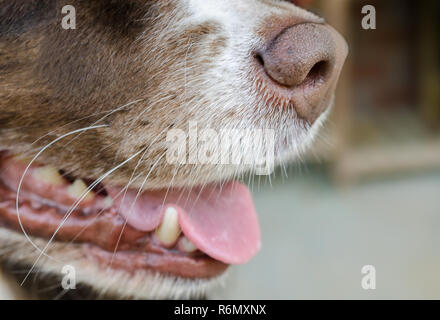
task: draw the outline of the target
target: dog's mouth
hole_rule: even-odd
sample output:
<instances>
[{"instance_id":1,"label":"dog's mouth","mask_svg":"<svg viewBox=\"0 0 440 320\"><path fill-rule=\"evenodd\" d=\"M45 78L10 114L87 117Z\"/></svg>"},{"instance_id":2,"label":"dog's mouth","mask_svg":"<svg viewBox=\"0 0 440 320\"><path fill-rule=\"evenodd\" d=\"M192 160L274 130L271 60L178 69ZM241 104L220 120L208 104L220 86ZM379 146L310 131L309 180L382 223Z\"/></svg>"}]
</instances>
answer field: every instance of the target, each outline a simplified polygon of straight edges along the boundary
<instances>
[{"instance_id":1,"label":"dog's mouth","mask_svg":"<svg viewBox=\"0 0 440 320\"><path fill-rule=\"evenodd\" d=\"M0 226L23 232L32 237L39 237L69 244L73 243L81 245L89 258L102 266L126 270L133 273L139 270L147 270L187 278L213 278L223 273L229 264L244 264L256 254L260 246L260 232L254 206L248 188L237 182L183 189L148 190L141 192L136 189L125 188L102 183L96 185L85 179L74 178L51 166L32 163L3 151L0 155Z\"/></svg>"}]
</instances>

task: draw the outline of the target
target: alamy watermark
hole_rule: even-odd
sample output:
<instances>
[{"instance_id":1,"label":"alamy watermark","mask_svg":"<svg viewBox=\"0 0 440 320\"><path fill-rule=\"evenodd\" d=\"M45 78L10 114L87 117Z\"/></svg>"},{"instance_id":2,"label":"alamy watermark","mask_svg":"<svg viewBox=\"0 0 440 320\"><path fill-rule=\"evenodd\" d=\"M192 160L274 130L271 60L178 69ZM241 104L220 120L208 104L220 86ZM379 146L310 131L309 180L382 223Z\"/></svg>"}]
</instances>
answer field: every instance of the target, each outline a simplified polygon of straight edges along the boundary
<instances>
[{"instance_id":1,"label":"alamy watermark","mask_svg":"<svg viewBox=\"0 0 440 320\"><path fill-rule=\"evenodd\" d=\"M76 29L76 10L74 6L70 5L65 5L62 9L61 13L64 15L61 22L62 28L66 30L72 29Z\"/></svg>"},{"instance_id":2,"label":"alamy watermark","mask_svg":"<svg viewBox=\"0 0 440 320\"><path fill-rule=\"evenodd\" d=\"M362 28L365 30L375 30L376 28L376 8L372 5L367 5L363 6L361 13L365 15L364 16L361 22Z\"/></svg>"},{"instance_id":3,"label":"alamy watermark","mask_svg":"<svg viewBox=\"0 0 440 320\"><path fill-rule=\"evenodd\" d=\"M76 271L74 267L70 265L63 266L61 273L62 271L63 276L61 280L61 287L65 290L72 290L76 289Z\"/></svg>"},{"instance_id":4,"label":"alamy watermark","mask_svg":"<svg viewBox=\"0 0 440 320\"><path fill-rule=\"evenodd\" d=\"M362 267L361 272L364 276L363 276L361 281L361 285L364 290L375 290L376 288L376 270L375 266L371 265L366 265Z\"/></svg>"},{"instance_id":5,"label":"alamy watermark","mask_svg":"<svg viewBox=\"0 0 440 320\"><path fill-rule=\"evenodd\" d=\"M196 121L190 121L187 130L176 128L170 129L167 133L166 139L168 147L166 157L168 163L175 165L189 164L206 165L244 165L252 167L257 175L270 175L273 171L274 167L275 149L274 145L275 137L275 131L271 129L219 129L207 128L199 129Z\"/></svg>"}]
</instances>

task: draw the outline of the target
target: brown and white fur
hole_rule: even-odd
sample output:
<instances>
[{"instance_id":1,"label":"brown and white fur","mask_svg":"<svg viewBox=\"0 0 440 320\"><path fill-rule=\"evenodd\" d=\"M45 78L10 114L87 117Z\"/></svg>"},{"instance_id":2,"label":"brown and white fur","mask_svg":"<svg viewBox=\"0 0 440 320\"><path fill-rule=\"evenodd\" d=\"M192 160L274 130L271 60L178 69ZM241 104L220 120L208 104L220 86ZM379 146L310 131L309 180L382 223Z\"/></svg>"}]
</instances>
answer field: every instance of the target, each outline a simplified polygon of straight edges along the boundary
<instances>
[{"instance_id":1,"label":"brown and white fur","mask_svg":"<svg viewBox=\"0 0 440 320\"><path fill-rule=\"evenodd\" d=\"M215 128L275 128L277 132L276 148L277 164L297 158L309 145L326 116L327 111L312 125L272 104L283 104L261 93L264 89L256 80L253 52L266 43L271 34L299 21L323 22L321 18L286 1L271 0L0 0L0 149L12 150L16 153L32 155L56 138L74 130L95 125L106 126L84 132L72 139L52 145L38 160L67 170L77 176L97 178L140 150L148 150L141 160L131 161L107 178L112 183L125 185L134 171L147 173L165 152L165 133L168 128L186 128L189 120ZM188 280L142 272L133 276L123 271L103 270L90 262L80 245L55 243L47 254L62 257L76 267L78 282L86 284L99 294L122 298L193 298L202 297L224 279ZM209 166L183 165L175 173L165 161L158 161L144 187L148 189L172 186L188 186L238 177L251 168L234 168L226 166ZM37 253L21 233L2 228L0 232L0 257L9 270L24 270L34 263ZM38 262L36 280L60 274L61 266L44 257ZM73 5L76 9L76 30L64 30L61 26L62 15L61 10L64 5ZM132 187L139 187L144 179L133 180ZM0 294L4 292L5 281L0 280ZM35 238L35 242L44 245L47 241Z\"/></svg>"}]
</instances>

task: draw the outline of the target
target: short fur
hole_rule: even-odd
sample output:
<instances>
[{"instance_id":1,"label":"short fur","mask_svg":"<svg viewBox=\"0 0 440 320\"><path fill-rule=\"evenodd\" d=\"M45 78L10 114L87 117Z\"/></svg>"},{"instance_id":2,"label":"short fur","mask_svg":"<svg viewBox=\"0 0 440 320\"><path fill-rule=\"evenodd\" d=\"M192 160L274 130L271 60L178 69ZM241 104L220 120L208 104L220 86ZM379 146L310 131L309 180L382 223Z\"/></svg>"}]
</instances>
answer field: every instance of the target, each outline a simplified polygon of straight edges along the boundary
<instances>
[{"instance_id":1,"label":"short fur","mask_svg":"<svg viewBox=\"0 0 440 320\"><path fill-rule=\"evenodd\" d=\"M114 172L107 180L112 183L126 185L134 171L142 176L132 183L132 187L139 187L145 175L154 166L154 170L145 185L146 189L172 186L185 186L229 179L242 174L253 167L203 166L185 165L175 168L159 160L165 153L165 131L170 128L187 128L188 121L196 121L201 127L224 128L271 128L277 131L276 151L279 163L294 158L308 146L322 119L312 127L293 112L285 112L278 106L284 103L268 97L253 75L255 50L266 42L270 34L300 21L323 22L320 18L286 1L270 0L0 0L0 148L31 155L58 137L73 130L94 125L106 125L68 138L55 144L41 155L39 161L52 164L77 176L97 178L142 149L142 155ZM203 296L207 290L221 279L192 281L152 275L146 272L132 276L121 271L109 270L104 272L87 260L80 245L55 244L50 250L52 256L62 255L78 267L80 281L91 285L101 293L110 293L122 298L186 298ZM21 234L0 228L0 255L8 265L31 265L36 257L33 249ZM77 30L64 30L61 26L61 8L68 3L76 8ZM44 258L37 267L42 274L59 274L61 266ZM294 147L284 150L285 140ZM40 244L45 240L35 239Z\"/></svg>"}]
</instances>

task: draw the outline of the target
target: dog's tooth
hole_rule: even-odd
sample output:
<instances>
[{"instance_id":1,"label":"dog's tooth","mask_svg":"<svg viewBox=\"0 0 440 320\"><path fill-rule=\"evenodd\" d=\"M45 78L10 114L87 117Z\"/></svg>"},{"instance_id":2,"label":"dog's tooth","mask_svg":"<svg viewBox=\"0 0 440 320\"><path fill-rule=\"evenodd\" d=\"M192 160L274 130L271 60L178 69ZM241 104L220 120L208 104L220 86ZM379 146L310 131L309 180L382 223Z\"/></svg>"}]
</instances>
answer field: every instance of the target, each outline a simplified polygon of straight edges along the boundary
<instances>
[{"instance_id":1,"label":"dog's tooth","mask_svg":"<svg viewBox=\"0 0 440 320\"><path fill-rule=\"evenodd\" d=\"M49 184L55 185L59 185L64 184L65 181L57 169L52 166L48 165L41 167L35 169L34 174L36 178Z\"/></svg>"},{"instance_id":2,"label":"dog's tooth","mask_svg":"<svg viewBox=\"0 0 440 320\"><path fill-rule=\"evenodd\" d=\"M157 229L155 233L157 237L161 243L167 246L172 246L176 242L179 237L181 231L178 222L178 213L176 209L172 207L168 207L164 214L163 220L161 224Z\"/></svg>"},{"instance_id":3,"label":"dog's tooth","mask_svg":"<svg viewBox=\"0 0 440 320\"><path fill-rule=\"evenodd\" d=\"M187 253L191 253L196 251L198 250L195 246L187 237L183 236L179 241L179 246L178 246L180 250Z\"/></svg>"},{"instance_id":4,"label":"dog's tooth","mask_svg":"<svg viewBox=\"0 0 440 320\"><path fill-rule=\"evenodd\" d=\"M76 198L77 199L81 198L88 188L84 181L81 179L77 179L67 188L68 193L72 198ZM94 199L95 195L93 191L89 191L85 197L84 196L84 200L90 200Z\"/></svg>"},{"instance_id":5,"label":"dog's tooth","mask_svg":"<svg viewBox=\"0 0 440 320\"><path fill-rule=\"evenodd\" d=\"M106 196L104 199L104 204L106 208L108 208L112 206L113 206L114 202L112 198L110 196Z\"/></svg>"}]
</instances>

